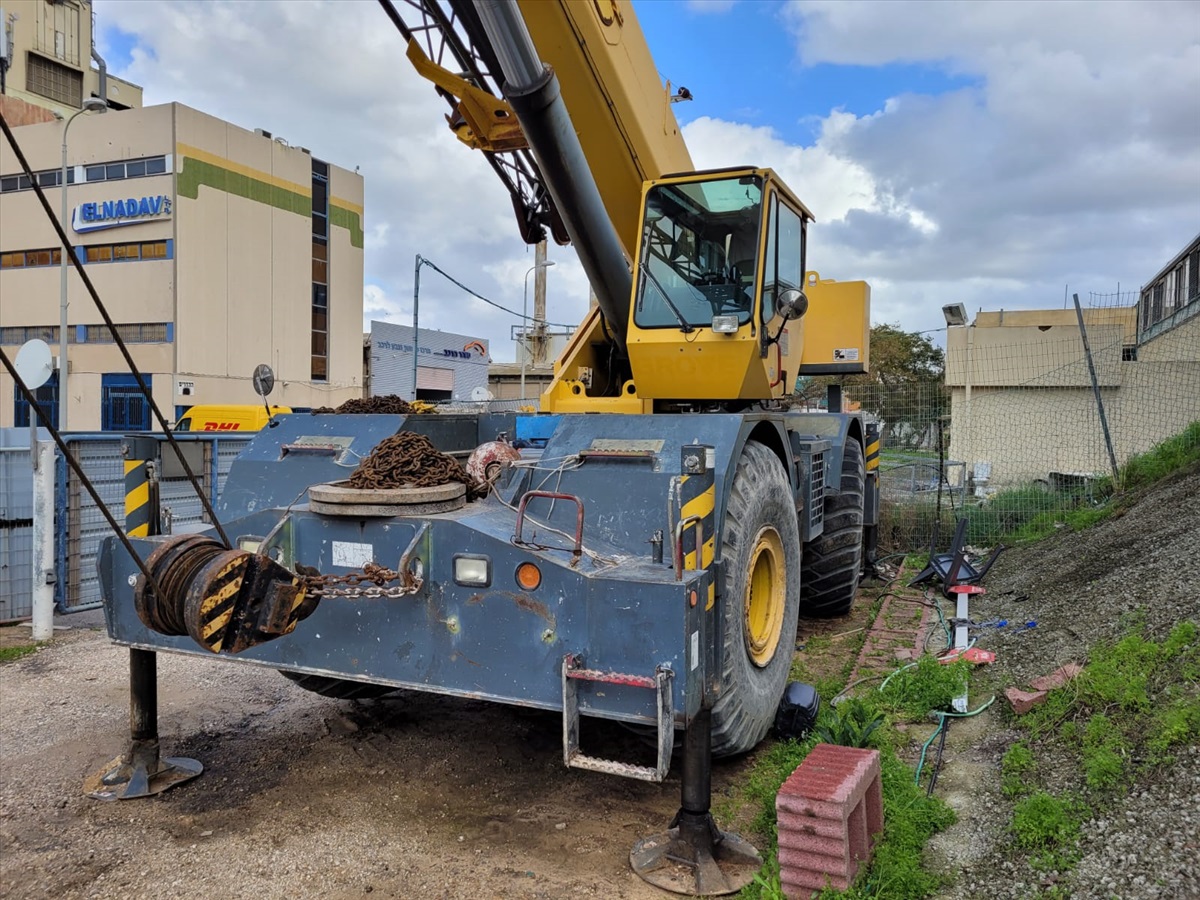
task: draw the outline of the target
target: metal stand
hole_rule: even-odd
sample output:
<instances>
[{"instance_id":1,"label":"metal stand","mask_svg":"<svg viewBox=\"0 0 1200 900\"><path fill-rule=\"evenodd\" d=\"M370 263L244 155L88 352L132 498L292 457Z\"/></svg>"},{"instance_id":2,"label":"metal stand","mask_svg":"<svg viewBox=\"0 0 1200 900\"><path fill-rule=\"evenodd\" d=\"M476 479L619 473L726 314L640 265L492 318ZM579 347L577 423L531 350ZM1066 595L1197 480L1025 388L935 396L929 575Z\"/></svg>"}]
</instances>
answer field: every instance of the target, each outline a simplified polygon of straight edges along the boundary
<instances>
[{"instance_id":1,"label":"metal stand","mask_svg":"<svg viewBox=\"0 0 1200 900\"><path fill-rule=\"evenodd\" d=\"M130 715L131 741L128 751L99 777L99 786L88 792L91 797L105 801L135 799L154 795L201 775L203 768L200 762L187 758L162 758L160 754L157 715L156 652L131 648L130 653Z\"/></svg>"},{"instance_id":2,"label":"metal stand","mask_svg":"<svg viewBox=\"0 0 1200 900\"><path fill-rule=\"evenodd\" d=\"M640 877L658 887L676 893L694 896L731 894L748 885L762 866L762 859L754 847L738 835L720 831L710 813L711 791L711 710L703 707L687 727L684 740L682 773L681 806L667 831L641 840L634 847L630 855L631 866Z\"/></svg>"}]
</instances>

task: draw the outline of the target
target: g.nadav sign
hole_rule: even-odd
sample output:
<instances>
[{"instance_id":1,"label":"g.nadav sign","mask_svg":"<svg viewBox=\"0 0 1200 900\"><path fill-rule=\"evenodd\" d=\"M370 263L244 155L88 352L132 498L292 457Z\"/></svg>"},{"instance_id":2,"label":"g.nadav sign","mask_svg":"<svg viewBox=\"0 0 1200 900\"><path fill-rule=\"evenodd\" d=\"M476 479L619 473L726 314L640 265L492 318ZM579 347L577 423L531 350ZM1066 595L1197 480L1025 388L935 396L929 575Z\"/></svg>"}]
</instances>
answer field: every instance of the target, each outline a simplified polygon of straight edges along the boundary
<instances>
[{"instance_id":1,"label":"g.nadav sign","mask_svg":"<svg viewBox=\"0 0 1200 900\"><path fill-rule=\"evenodd\" d=\"M85 233L105 229L140 223L151 219L169 217L171 213L171 199L164 195L150 196L80 204L73 210L72 227L76 233Z\"/></svg>"}]
</instances>

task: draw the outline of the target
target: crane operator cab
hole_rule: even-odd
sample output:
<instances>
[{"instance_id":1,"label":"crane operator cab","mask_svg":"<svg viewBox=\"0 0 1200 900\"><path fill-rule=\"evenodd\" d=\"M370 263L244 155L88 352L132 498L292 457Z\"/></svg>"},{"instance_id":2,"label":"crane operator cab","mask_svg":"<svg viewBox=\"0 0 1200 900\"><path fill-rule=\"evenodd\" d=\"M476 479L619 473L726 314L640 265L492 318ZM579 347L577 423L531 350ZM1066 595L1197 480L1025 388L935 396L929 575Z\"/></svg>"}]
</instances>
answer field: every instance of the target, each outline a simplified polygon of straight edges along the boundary
<instances>
[{"instance_id":1,"label":"crane operator cab","mask_svg":"<svg viewBox=\"0 0 1200 900\"><path fill-rule=\"evenodd\" d=\"M634 265L633 290L625 332L629 380L613 377L615 365L600 382L621 385L612 411L648 412L674 402L715 401L729 408L790 394L797 375L866 372L870 290L864 282L825 282L805 268L807 225L814 217L772 170L742 168L693 173L653 180L644 184L639 245ZM542 407L564 411L608 406L603 391L595 391L596 379L574 381L570 348ZM594 343L587 362L603 370L606 354ZM559 387L570 387L573 397Z\"/></svg>"}]
</instances>

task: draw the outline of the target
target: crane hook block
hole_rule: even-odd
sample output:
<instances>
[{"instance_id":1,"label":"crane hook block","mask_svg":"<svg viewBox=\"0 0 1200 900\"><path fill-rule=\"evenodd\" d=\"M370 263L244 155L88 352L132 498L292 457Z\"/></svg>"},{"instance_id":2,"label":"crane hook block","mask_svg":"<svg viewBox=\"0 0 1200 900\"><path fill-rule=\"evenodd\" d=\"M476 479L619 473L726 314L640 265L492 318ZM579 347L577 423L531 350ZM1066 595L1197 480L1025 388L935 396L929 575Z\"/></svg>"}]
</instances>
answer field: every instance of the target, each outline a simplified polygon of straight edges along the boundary
<instances>
[{"instance_id":1,"label":"crane hook block","mask_svg":"<svg viewBox=\"0 0 1200 900\"><path fill-rule=\"evenodd\" d=\"M157 596L143 574L135 585L135 605L142 623L152 630L165 635L187 635L206 650L218 654L235 654L290 633L299 621L315 610L315 602L306 602L306 586L302 578L269 557L236 549L227 549L210 538L189 534L163 543L146 562L165 596Z\"/></svg>"}]
</instances>

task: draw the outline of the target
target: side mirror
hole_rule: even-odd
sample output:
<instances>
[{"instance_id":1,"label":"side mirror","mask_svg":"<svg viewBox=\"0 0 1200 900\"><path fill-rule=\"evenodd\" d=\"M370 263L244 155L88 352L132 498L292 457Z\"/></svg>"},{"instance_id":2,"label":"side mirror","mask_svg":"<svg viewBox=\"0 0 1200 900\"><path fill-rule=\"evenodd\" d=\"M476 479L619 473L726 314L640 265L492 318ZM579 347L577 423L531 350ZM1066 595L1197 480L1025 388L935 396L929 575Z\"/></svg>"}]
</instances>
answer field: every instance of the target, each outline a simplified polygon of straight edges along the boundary
<instances>
[{"instance_id":1,"label":"side mirror","mask_svg":"<svg viewBox=\"0 0 1200 900\"><path fill-rule=\"evenodd\" d=\"M272 368L266 364L260 364L255 368L252 378L254 390L262 397L268 418L268 427L274 428L278 423L274 418L270 406L267 402L267 396L272 392L275 385L275 378Z\"/></svg>"},{"instance_id":2,"label":"side mirror","mask_svg":"<svg viewBox=\"0 0 1200 900\"><path fill-rule=\"evenodd\" d=\"M255 368L252 379L255 392L265 399L273 390L275 383L275 377L272 368L266 364L260 364Z\"/></svg>"},{"instance_id":3,"label":"side mirror","mask_svg":"<svg viewBox=\"0 0 1200 900\"><path fill-rule=\"evenodd\" d=\"M807 312L809 304L808 298L802 290L792 288L781 291L777 296L775 313L787 321L797 319L801 317Z\"/></svg>"}]
</instances>

